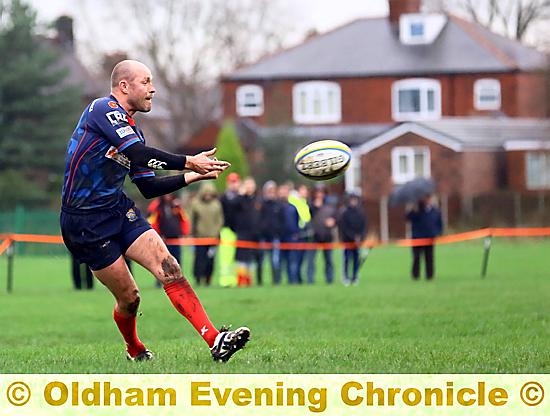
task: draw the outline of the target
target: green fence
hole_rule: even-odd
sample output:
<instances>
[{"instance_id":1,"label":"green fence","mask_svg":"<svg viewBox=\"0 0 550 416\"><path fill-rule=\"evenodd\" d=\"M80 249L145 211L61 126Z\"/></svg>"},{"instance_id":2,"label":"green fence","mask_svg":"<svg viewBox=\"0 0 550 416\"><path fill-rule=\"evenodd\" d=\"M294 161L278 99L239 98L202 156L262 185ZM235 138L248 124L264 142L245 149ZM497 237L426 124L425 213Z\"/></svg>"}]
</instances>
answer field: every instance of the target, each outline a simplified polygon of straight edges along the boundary
<instances>
[{"instance_id":1,"label":"green fence","mask_svg":"<svg viewBox=\"0 0 550 416\"><path fill-rule=\"evenodd\" d=\"M59 212L50 210L29 210L21 206L17 206L14 210L5 212L0 212L0 233L42 234L51 235L60 235L59 220ZM54 244L16 243L16 254L56 255L66 254L67 252L64 246L60 244Z\"/></svg>"}]
</instances>

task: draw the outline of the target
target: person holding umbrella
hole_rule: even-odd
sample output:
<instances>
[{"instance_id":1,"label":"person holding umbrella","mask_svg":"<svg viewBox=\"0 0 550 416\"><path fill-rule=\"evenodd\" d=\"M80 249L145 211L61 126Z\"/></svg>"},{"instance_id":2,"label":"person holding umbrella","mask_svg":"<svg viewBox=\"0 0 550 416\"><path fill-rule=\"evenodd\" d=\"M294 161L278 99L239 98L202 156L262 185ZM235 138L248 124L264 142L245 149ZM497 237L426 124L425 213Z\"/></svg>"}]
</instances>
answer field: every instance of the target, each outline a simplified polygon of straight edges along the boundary
<instances>
[{"instance_id":1,"label":"person holding umbrella","mask_svg":"<svg viewBox=\"0 0 550 416\"><path fill-rule=\"evenodd\" d=\"M441 235L443 228L441 211L433 204L431 193L425 193L406 213L406 218L411 224L413 239L432 239L437 236ZM434 246L433 241L412 246L412 252L413 256L412 273L412 278L417 281L420 276L420 269L421 257L423 256L425 260L425 274L427 280L432 280L434 276Z\"/></svg>"}]
</instances>

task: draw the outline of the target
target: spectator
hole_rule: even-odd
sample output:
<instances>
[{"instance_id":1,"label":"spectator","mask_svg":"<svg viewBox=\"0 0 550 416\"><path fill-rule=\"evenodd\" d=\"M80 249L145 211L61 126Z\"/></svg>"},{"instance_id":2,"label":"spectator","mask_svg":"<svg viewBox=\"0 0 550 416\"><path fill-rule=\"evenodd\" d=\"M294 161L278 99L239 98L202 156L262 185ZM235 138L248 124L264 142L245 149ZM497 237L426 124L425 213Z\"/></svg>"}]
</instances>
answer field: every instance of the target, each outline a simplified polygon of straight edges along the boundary
<instances>
[{"instance_id":1,"label":"spectator","mask_svg":"<svg viewBox=\"0 0 550 416\"><path fill-rule=\"evenodd\" d=\"M309 189L305 184L300 184L296 191L291 191L288 201L297 208L299 216L299 227L300 229L298 237L298 242L303 243L310 242L312 237L310 208L308 204ZM309 252L307 249L299 249L296 251L297 261L298 283L303 283L302 274L302 265ZM289 183L289 189L293 188Z\"/></svg>"},{"instance_id":2,"label":"spectator","mask_svg":"<svg viewBox=\"0 0 550 416\"><path fill-rule=\"evenodd\" d=\"M235 244L237 237L235 231L237 200L241 183L240 174L233 172L227 176L226 183L226 190L220 199L223 211L224 219L224 225L220 233L219 259L220 277L220 285L223 287L233 287L237 284L235 268L235 257L236 249Z\"/></svg>"},{"instance_id":3,"label":"spectator","mask_svg":"<svg viewBox=\"0 0 550 416\"><path fill-rule=\"evenodd\" d=\"M239 195L236 200L235 209L235 219L233 224L237 235L237 240L241 242L258 242L260 234L259 229L259 202L256 197L256 183L253 178L248 177L244 179L239 191ZM257 255L259 251L257 248L243 247L237 247L235 258L237 263L237 286L250 286L252 283L253 265L257 263Z\"/></svg>"},{"instance_id":4,"label":"spectator","mask_svg":"<svg viewBox=\"0 0 550 416\"><path fill-rule=\"evenodd\" d=\"M94 278L92 272L89 267L85 263L81 263L71 254L72 272L72 278L74 287L76 290L80 290L85 289L89 290L93 289L94 285Z\"/></svg>"},{"instance_id":5,"label":"spectator","mask_svg":"<svg viewBox=\"0 0 550 416\"><path fill-rule=\"evenodd\" d=\"M299 239L300 228L299 223L299 216L298 211L295 206L289 203L290 188L288 184L279 185L278 192L279 200L281 204L284 215L284 226L281 238L281 243L297 243ZM300 284L298 266L298 251L295 249L281 249L281 267L284 262L286 266L287 275L289 284Z\"/></svg>"},{"instance_id":6,"label":"spectator","mask_svg":"<svg viewBox=\"0 0 550 416\"><path fill-rule=\"evenodd\" d=\"M334 231L336 227L336 207L334 203L327 203L326 198L326 193L324 187L317 187L313 192L313 197L309 206L312 218L311 222L313 231L313 242L318 243L332 243L334 240ZM332 284L334 277L334 271L332 255L332 248L323 248L325 280L327 284ZM316 258L317 250L310 250L308 254L308 283L314 283L316 266Z\"/></svg>"},{"instance_id":7,"label":"spectator","mask_svg":"<svg viewBox=\"0 0 550 416\"><path fill-rule=\"evenodd\" d=\"M414 208L407 210L406 217L411 224L413 239L432 239L441 234L443 229L442 218L440 210L433 204L431 195L426 195L419 201ZM417 281L420 277L421 257L424 256L425 262L425 274L427 280L432 280L434 276L434 248L433 241L425 244L415 245L412 248L413 257L412 272L412 278Z\"/></svg>"},{"instance_id":8,"label":"spectator","mask_svg":"<svg viewBox=\"0 0 550 416\"><path fill-rule=\"evenodd\" d=\"M148 210L148 219L152 226L167 244L168 251L176 260L178 264L182 264L181 260L182 256L181 245L169 240L177 239L190 234L190 223L186 213L181 204L181 202L173 193L164 195L152 201L149 205ZM157 279L156 283L157 287L161 287L161 283Z\"/></svg>"},{"instance_id":9,"label":"spectator","mask_svg":"<svg viewBox=\"0 0 550 416\"><path fill-rule=\"evenodd\" d=\"M209 182L203 182L196 197L192 201L189 208L189 214L191 221L193 236L197 238L219 238L220 233L224 220L222 207L220 202L217 198L215 186ZM195 255L193 269L195 280L198 286L203 283L207 286L210 286L213 272L216 250L216 245L195 245Z\"/></svg>"},{"instance_id":10,"label":"spectator","mask_svg":"<svg viewBox=\"0 0 550 416\"><path fill-rule=\"evenodd\" d=\"M344 249L344 270L343 281L344 285L354 284L358 284L358 273L360 264L359 259L359 252L362 242L365 238L367 233L367 219L360 205L360 197L354 194L350 194L347 198L347 202L339 218L339 229L341 241L347 245Z\"/></svg>"},{"instance_id":11,"label":"spectator","mask_svg":"<svg viewBox=\"0 0 550 416\"><path fill-rule=\"evenodd\" d=\"M267 181L264 185L262 191L263 195L261 205L259 218L260 224L260 241L272 244L272 248L266 250L269 256L271 268L273 284L279 284L281 280L281 256L280 245L281 237L284 231L285 221L283 206L277 197L277 184L273 181ZM259 256L259 270L261 271L262 267L263 255ZM258 278L259 282L261 282L261 278Z\"/></svg>"}]
</instances>

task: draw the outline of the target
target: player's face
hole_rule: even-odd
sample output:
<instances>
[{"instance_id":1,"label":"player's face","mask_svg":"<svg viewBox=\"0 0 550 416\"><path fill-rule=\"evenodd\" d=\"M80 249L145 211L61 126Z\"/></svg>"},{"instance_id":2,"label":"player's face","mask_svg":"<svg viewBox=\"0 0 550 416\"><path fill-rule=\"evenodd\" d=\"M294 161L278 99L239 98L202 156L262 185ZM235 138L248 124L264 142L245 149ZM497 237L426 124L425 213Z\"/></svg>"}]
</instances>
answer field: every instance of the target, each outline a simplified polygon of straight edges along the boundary
<instances>
[{"instance_id":1,"label":"player's face","mask_svg":"<svg viewBox=\"0 0 550 416\"><path fill-rule=\"evenodd\" d=\"M151 72L144 68L136 72L136 77L128 84L128 103L134 111L149 112L152 107L152 101L155 91L153 84Z\"/></svg>"}]
</instances>

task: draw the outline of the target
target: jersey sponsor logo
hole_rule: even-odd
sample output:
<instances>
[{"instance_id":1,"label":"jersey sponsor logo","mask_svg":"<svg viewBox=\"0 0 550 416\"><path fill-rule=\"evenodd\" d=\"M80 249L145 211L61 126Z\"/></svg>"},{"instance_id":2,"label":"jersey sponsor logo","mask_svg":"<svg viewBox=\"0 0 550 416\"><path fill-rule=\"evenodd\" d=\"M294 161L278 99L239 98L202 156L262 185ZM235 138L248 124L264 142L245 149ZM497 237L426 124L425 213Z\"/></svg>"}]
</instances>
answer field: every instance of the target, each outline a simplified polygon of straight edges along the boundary
<instances>
[{"instance_id":1,"label":"jersey sponsor logo","mask_svg":"<svg viewBox=\"0 0 550 416\"><path fill-rule=\"evenodd\" d=\"M147 166L153 169L155 169L162 170L167 163L165 162L160 161L156 159L150 159L148 162Z\"/></svg>"},{"instance_id":2,"label":"jersey sponsor logo","mask_svg":"<svg viewBox=\"0 0 550 416\"><path fill-rule=\"evenodd\" d=\"M108 104L109 107L114 108L118 108L118 104L114 101L109 101Z\"/></svg>"},{"instance_id":3,"label":"jersey sponsor logo","mask_svg":"<svg viewBox=\"0 0 550 416\"><path fill-rule=\"evenodd\" d=\"M123 138L129 135L134 134L134 131L131 126L127 126L116 129L116 132L120 138Z\"/></svg>"},{"instance_id":4,"label":"jersey sponsor logo","mask_svg":"<svg viewBox=\"0 0 550 416\"><path fill-rule=\"evenodd\" d=\"M110 159L128 169L130 169L130 161L127 156L122 153L118 152L117 148L113 146L111 146L105 155L105 157Z\"/></svg>"},{"instance_id":5,"label":"jersey sponsor logo","mask_svg":"<svg viewBox=\"0 0 550 416\"><path fill-rule=\"evenodd\" d=\"M126 114L124 114L119 111L112 111L105 114L111 125L115 126L124 122L128 122Z\"/></svg>"}]
</instances>

